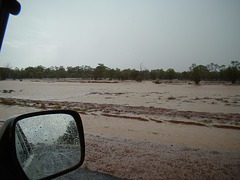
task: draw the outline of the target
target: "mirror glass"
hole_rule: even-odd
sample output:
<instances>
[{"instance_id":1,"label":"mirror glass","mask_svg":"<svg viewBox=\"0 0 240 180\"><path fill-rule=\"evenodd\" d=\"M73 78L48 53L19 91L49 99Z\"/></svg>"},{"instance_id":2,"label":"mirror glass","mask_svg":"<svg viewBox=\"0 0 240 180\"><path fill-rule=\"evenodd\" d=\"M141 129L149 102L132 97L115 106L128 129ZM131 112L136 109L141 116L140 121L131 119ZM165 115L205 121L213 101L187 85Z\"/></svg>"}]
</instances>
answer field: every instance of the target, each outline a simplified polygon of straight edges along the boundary
<instances>
[{"instance_id":1,"label":"mirror glass","mask_svg":"<svg viewBox=\"0 0 240 180\"><path fill-rule=\"evenodd\" d=\"M74 119L71 115L67 114L50 114L48 115L42 115L26 118L21 120L17 122L15 129L15 135L16 151L19 162L26 174L30 179L38 179L46 177L57 173L74 166L79 163L81 156L80 140L78 130L76 123Z\"/></svg>"}]
</instances>

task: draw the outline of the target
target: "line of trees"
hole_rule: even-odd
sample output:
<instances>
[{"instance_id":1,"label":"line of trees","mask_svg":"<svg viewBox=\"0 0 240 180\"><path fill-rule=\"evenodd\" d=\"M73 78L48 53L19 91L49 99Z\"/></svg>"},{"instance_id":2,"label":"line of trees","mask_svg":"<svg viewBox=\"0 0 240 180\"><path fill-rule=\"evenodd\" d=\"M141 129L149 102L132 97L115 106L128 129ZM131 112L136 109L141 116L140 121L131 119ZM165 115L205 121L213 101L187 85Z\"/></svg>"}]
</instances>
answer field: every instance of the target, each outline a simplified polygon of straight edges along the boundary
<instances>
[{"instance_id":1,"label":"line of trees","mask_svg":"<svg viewBox=\"0 0 240 180\"><path fill-rule=\"evenodd\" d=\"M173 69L169 69L165 71L162 69L157 69L149 71L148 69L144 69L140 68L140 70L132 69L127 69L121 70L117 68L113 69L105 66L104 64L100 64L95 68L88 66L80 66L72 67L70 66L66 68L62 66L58 67L52 67L48 68L41 66L33 67L29 67L22 69L17 68L13 69L5 67L0 67L0 80L3 80L11 78L14 79L25 79L58 78L71 78L92 79L99 80L97 79L124 80L135 80L140 82L143 80L170 80L174 79L185 80L193 80L197 85L201 80L218 81L230 81L233 83L240 80L240 61L232 61L230 65L227 67L224 65L220 65L212 63L206 66L193 64L189 67L189 71L177 72Z\"/></svg>"}]
</instances>

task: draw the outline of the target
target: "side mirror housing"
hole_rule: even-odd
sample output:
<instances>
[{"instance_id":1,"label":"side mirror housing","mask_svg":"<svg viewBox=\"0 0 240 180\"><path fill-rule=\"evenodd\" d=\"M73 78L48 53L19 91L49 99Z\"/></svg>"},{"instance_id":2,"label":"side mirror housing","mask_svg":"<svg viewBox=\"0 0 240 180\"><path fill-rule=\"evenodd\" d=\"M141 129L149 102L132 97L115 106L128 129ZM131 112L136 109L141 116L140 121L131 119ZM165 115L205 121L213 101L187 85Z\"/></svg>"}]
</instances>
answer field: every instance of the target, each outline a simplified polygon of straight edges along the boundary
<instances>
[{"instance_id":1,"label":"side mirror housing","mask_svg":"<svg viewBox=\"0 0 240 180\"><path fill-rule=\"evenodd\" d=\"M9 13L13 15L17 15L19 14L21 10L21 6L19 2L15 0L0 0L0 50L1 52L1 48L3 41L5 32L8 20L9 14Z\"/></svg>"},{"instance_id":2,"label":"side mirror housing","mask_svg":"<svg viewBox=\"0 0 240 180\"><path fill-rule=\"evenodd\" d=\"M21 115L7 120L0 131L0 179L51 179L67 173L76 169L82 165L85 155L85 147L83 125L80 116L77 112L68 110L56 110L52 111L44 111Z\"/></svg>"}]
</instances>

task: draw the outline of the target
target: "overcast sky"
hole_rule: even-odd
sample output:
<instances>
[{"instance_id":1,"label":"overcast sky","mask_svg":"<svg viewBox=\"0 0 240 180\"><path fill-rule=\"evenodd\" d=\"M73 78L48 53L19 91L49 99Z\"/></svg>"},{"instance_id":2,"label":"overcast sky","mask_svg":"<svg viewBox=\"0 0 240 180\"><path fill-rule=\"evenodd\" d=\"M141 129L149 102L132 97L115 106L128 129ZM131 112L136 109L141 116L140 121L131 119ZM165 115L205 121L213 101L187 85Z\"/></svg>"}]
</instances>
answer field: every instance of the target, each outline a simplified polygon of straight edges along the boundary
<instances>
[{"instance_id":1,"label":"overcast sky","mask_svg":"<svg viewBox=\"0 0 240 180\"><path fill-rule=\"evenodd\" d=\"M108 67L124 69L129 68L139 69L141 64L143 68L150 69L165 69L172 68L178 71L188 70L192 63L206 65L212 62L220 65L224 64L227 65L234 60L240 60L240 0L29 0L19 0L22 6L21 13L17 16L10 16L0 57L0 66L6 66L24 68L30 66L35 66L42 65L46 67L55 66L75 66L88 65L95 68L100 62Z\"/></svg>"}]
</instances>

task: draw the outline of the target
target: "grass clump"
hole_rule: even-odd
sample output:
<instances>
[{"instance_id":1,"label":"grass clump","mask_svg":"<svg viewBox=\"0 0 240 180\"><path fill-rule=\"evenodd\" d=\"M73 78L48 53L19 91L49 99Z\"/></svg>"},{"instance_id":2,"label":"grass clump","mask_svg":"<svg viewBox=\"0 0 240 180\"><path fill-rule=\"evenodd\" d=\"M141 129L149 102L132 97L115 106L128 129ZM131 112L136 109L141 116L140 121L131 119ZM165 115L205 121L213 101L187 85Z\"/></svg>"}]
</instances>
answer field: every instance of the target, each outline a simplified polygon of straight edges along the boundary
<instances>
[{"instance_id":1,"label":"grass clump","mask_svg":"<svg viewBox=\"0 0 240 180\"><path fill-rule=\"evenodd\" d=\"M170 96L169 95L168 100L175 100L176 98L172 96Z\"/></svg>"},{"instance_id":2,"label":"grass clump","mask_svg":"<svg viewBox=\"0 0 240 180\"><path fill-rule=\"evenodd\" d=\"M16 92L14 90L3 90L2 93L9 93Z\"/></svg>"},{"instance_id":3,"label":"grass clump","mask_svg":"<svg viewBox=\"0 0 240 180\"><path fill-rule=\"evenodd\" d=\"M161 84L161 81L159 80L154 81L155 84Z\"/></svg>"},{"instance_id":4,"label":"grass clump","mask_svg":"<svg viewBox=\"0 0 240 180\"><path fill-rule=\"evenodd\" d=\"M128 129L129 132L134 132L136 130Z\"/></svg>"},{"instance_id":5,"label":"grass clump","mask_svg":"<svg viewBox=\"0 0 240 180\"><path fill-rule=\"evenodd\" d=\"M199 97L195 97L194 101L195 100L200 100L200 98Z\"/></svg>"},{"instance_id":6,"label":"grass clump","mask_svg":"<svg viewBox=\"0 0 240 180\"><path fill-rule=\"evenodd\" d=\"M47 109L45 104L41 104L40 108L45 109Z\"/></svg>"},{"instance_id":7,"label":"grass clump","mask_svg":"<svg viewBox=\"0 0 240 180\"><path fill-rule=\"evenodd\" d=\"M63 108L59 105L56 105L54 108L58 110Z\"/></svg>"},{"instance_id":8,"label":"grass clump","mask_svg":"<svg viewBox=\"0 0 240 180\"><path fill-rule=\"evenodd\" d=\"M200 122L207 124L212 124L214 122L211 120L203 120Z\"/></svg>"},{"instance_id":9,"label":"grass clump","mask_svg":"<svg viewBox=\"0 0 240 180\"><path fill-rule=\"evenodd\" d=\"M0 103L6 105L15 105L15 103L7 99L3 98L1 98L1 102Z\"/></svg>"}]
</instances>

